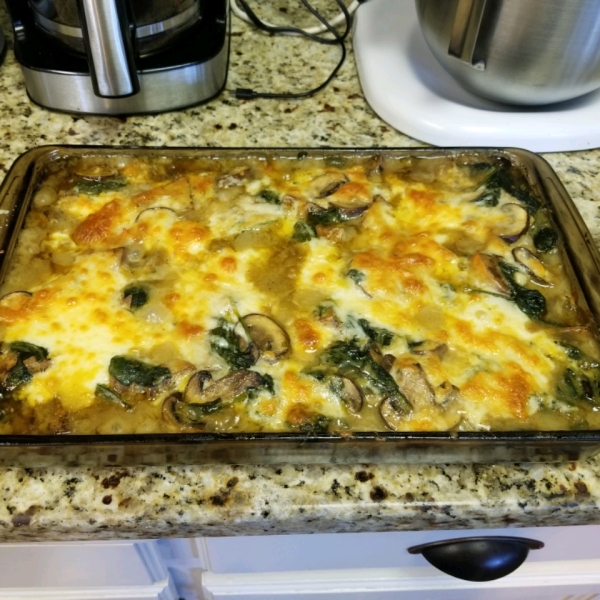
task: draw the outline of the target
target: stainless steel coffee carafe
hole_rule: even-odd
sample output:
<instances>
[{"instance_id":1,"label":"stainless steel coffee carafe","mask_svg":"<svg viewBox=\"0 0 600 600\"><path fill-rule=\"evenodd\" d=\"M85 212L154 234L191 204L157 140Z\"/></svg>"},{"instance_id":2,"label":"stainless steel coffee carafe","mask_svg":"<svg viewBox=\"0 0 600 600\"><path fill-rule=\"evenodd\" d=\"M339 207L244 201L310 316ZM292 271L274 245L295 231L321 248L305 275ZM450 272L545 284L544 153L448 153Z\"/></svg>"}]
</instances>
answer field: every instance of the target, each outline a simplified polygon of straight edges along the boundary
<instances>
[{"instance_id":1,"label":"stainless steel coffee carafe","mask_svg":"<svg viewBox=\"0 0 600 600\"><path fill-rule=\"evenodd\" d=\"M200 17L199 0L131 0L127 2L123 0L29 0L36 23L44 30L74 50L88 55L91 59L91 68L97 94L104 97L120 97L138 93L139 87L134 66L134 56L142 56L163 50L182 32L194 24Z\"/></svg>"}]
</instances>

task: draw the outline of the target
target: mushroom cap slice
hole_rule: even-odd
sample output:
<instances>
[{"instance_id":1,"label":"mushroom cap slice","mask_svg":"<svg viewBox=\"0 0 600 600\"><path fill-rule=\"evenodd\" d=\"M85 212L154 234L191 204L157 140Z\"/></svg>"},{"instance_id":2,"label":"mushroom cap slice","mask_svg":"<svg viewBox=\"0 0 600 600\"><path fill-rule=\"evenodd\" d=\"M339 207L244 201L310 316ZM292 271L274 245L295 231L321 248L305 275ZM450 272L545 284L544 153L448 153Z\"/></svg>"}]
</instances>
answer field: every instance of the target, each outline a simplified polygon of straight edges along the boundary
<instances>
[{"instance_id":1,"label":"mushroom cap slice","mask_svg":"<svg viewBox=\"0 0 600 600\"><path fill-rule=\"evenodd\" d=\"M153 220L164 218L169 223L177 219L177 213L173 208L162 206L155 206L143 209L137 216L135 220L136 223L142 222L147 219Z\"/></svg>"},{"instance_id":2,"label":"mushroom cap slice","mask_svg":"<svg viewBox=\"0 0 600 600\"><path fill-rule=\"evenodd\" d=\"M400 431L406 423L406 418L412 413L406 408L407 404L406 399L402 397L392 395L383 399L379 406L379 412L386 426L393 431Z\"/></svg>"},{"instance_id":3,"label":"mushroom cap slice","mask_svg":"<svg viewBox=\"0 0 600 600\"><path fill-rule=\"evenodd\" d=\"M470 266L470 274L475 287L485 292L500 294L506 296L510 296L511 290L503 275L499 266L500 257L493 255L481 253L476 253L471 257Z\"/></svg>"},{"instance_id":4,"label":"mushroom cap slice","mask_svg":"<svg viewBox=\"0 0 600 600\"><path fill-rule=\"evenodd\" d=\"M432 388L420 364L417 363L403 367L399 372L398 384L402 392L412 407L416 410L431 407L435 402L435 396Z\"/></svg>"},{"instance_id":5,"label":"mushroom cap slice","mask_svg":"<svg viewBox=\"0 0 600 600\"><path fill-rule=\"evenodd\" d=\"M0 306L3 307L14 310L18 310L22 308L32 298L33 294L27 291L14 291L6 294L0 298Z\"/></svg>"},{"instance_id":6,"label":"mushroom cap slice","mask_svg":"<svg viewBox=\"0 0 600 600\"><path fill-rule=\"evenodd\" d=\"M383 368L387 372L391 371L396 359L394 355L389 353L383 354L377 344L371 343L368 348L369 357Z\"/></svg>"},{"instance_id":7,"label":"mushroom cap slice","mask_svg":"<svg viewBox=\"0 0 600 600\"><path fill-rule=\"evenodd\" d=\"M188 428L200 423L206 417L221 410L225 405L219 400L203 404L189 404L183 401L180 393L176 392L165 399L162 406L162 416L164 421L177 427L184 426Z\"/></svg>"},{"instance_id":8,"label":"mushroom cap slice","mask_svg":"<svg viewBox=\"0 0 600 600\"><path fill-rule=\"evenodd\" d=\"M189 379L184 392L184 398L186 402L200 402L200 399L204 399L204 390L207 382L212 381L212 376L210 372L205 370L198 371ZM211 398L208 398L201 401L209 402Z\"/></svg>"},{"instance_id":9,"label":"mushroom cap slice","mask_svg":"<svg viewBox=\"0 0 600 600\"><path fill-rule=\"evenodd\" d=\"M348 177L341 173L325 173L325 174L318 176L310 183L308 191L309 195L314 198L324 198L333 194L343 185L349 181Z\"/></svg>"},{"instance_id":10,"label":"mushroom cap slice","mask_svg":"<svg viewBox=\"0 0 600 600\"><path fill-rule=\"evenodd\" d=\"M208 404L216 401L225 402L230 402L250 388L257 388L263 386L265 382L264 378L257 372L244 369L240 369L231 373L207 386L205 384L213 379L208 371L199 371L191 377L184 391L183 399L186 403L195 404Z\"/></svg>"},{"instance_id":11,"label":"mushroom cap slice","mask_svg":"<svg viewBox=\"0 0 600 600\"><path fill-rule=\"evenodd\" d=\"M364 397L360 388L349 378L341 376L335 376L331 378L331 388L344 404L352 413L357 414L361 411L364 403Z\"/></svg>"},{"instance_id":12,"label":"mushroom cap slice","mask_svg":"<svg viewBox=\"0 0 600 600\"><path fill-rule=\"evenodd\" d=\"M442 359L448 350L447 344L436 340L424 340L410 345L410 353L417 355L437 354Z\"/></svg>"},{"instance_id":13,"label":"mushroom cap slice","mask_svg":"<svg viewBox=\"0 0 600 600\"><path fill-rule=\"evenodd\" d=\"M78 176L91 181L100 181L116 177L119 173L117 168L115 166L108 163L86 162L82 161L80 164L74 167L74 173Z\"/></svg>"},{"instance_id":14,"label":"mushroom cap slice","mask_svg":"<svg viewBox=\"0 0 600 600\"><path fill-rule=\"evenodd\" d=\"M290 338L283 328L270 317L259 313L254 313L242 317L241 324L253 343L258 347L261 357L271 364L278 362L282 358L289 353L291 346Z\"/></svg>"},{"instance_id":15,"label":"mushroom cap slice","mask_svg":"<svg viewBox=\"0 0 600 600\"><path fill-rule=\"evenodd\" d=\"M513 256L518 263L521 264L532 277L535 283L542 285L548 285L547 279L548 275L547 269L541 261L530 251L524 247L517 247L512 250Z\"/></svg>"},{"instance_id":16,"label":"mushroom cap slice","mask_svg":"<svg viewBox=\"0 0 600 600\"><path fill-rule=\"evenodd\" d=\"M242 166L234 169L229 173L223 175L216 178L215 185L218 189L223 189L240 186L250 175L250 168L246 166Z\"/></svg>"},{"instance_id":17,"label":"mushroom cap slice","mask_svg":"<svg viewBox=\"0 0 600 600\"><path fill-rule=\"evenodd\" d=\"M462 421L464 411L461 410L460 398L461 397L459 388L447 381L445 381L434 390L435 400L438 406L440 413L438 420L440 426L439 429L448 430L456 428Z\"/></svg>"},{"instance_id":18,"label":"mushroom cap slice","mask_svg":"<svg viewBox=\"0 0 600 600\"><path fill-rule=\"evenodd\" d=\"M495 234L504 240L510 243L516 242L520 237L526 233L529 227L530 219L528 211L521 205L514 203L508 203L501 206L499 220L493 225L493 230Z\"/></svg>"},{"instance_id":19,"label":"mushroom cap slice","mask_svg":"<svg viewBox=\"0 0 600 600\"><path fill-rule=\"evenodd\" d=\"M444 382L435 388L434 393L435 401L439 406L444 407L449 406L453 402L458 399L459 395L459 389L448 381L444 381Z\"/></svg>"}]
</instances>

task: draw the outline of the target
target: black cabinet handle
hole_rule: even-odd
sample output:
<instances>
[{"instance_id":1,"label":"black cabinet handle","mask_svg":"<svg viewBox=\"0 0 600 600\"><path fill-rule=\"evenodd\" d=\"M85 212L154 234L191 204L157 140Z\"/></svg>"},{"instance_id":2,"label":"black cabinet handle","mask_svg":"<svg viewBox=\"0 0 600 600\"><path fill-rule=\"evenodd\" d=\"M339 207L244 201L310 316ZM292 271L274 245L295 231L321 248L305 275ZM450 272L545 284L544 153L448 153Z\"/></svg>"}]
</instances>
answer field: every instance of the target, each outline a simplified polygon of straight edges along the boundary
<instances>
[{"instance_id":1,"label":"black cabinet handle","mask_svg":"<svg viewBox=\"0 0 600 600\"><path fill-rule=\"evenodd\" d=\"M448 575L465 580L478 582L495 580L510 574L520 566L526 559L530 550L544 548L543 542L525 538L505 536L488 536L484 537L469 537L446 540L415 546L407 549L410 554L421 554L434 566Z\"/></svg>"}]
</instances>

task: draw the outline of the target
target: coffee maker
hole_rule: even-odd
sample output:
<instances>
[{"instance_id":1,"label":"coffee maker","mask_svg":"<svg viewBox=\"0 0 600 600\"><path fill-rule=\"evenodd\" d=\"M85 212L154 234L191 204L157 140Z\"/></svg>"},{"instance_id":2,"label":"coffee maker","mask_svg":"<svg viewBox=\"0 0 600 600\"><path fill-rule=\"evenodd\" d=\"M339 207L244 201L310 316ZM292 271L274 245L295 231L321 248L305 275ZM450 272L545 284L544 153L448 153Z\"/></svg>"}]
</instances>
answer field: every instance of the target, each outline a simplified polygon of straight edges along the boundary
<instances>
[{"instance_id":1,"label":"coffee maker","mask_svg":"<svg viewBox=\"0 0 600 600\"><path fill-rule=\"evenodd\" d=\"M73 113L118 115L154 113L186 107L205 101L217 95L225 85L229 55L228 0L6 0L14 30L16 57L21 66L29 96L35 103L51 109Z\"/></svg>"}]
</instances>

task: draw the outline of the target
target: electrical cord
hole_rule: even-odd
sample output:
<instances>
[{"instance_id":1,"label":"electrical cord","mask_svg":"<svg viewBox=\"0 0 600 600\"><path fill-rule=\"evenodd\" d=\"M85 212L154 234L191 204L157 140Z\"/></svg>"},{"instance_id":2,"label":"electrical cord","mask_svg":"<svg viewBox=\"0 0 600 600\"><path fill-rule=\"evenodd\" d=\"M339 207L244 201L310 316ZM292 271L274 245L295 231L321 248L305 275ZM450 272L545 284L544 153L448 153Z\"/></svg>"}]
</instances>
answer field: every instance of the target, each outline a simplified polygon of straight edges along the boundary
<instances>
[{"instance_id":1,"label":"electrical cord","mask_svg":"<svg viewBox=\"0 0 600 600\"><path fill-rule=\"evenodd\" d=\"M275 93L265 92L259 92L246 88L237 88L234 93L236 98L241 99L267 98L274 99L292 99L309 97L324 89L335 77L344 63L347 53L345 45L345 41L351 29L352 21L351 14L361 2L356 0L348 7L340 0L335 0L341 11L330 23L306 0L301 0L302 4L322 23L317 28L303 29L296 27L272 25L260 20L248 4L246 0L229 0L234 14L241 10L237 4L239 1L245 14L244 20L254 25L261 30L276 35L298 35L306 37L316 42L329 45L339 45L341 50L341 58L327 79L320 85L310 90L302 92ZM345 22L344 30L340 35L335 28L336 23ZM318 35L323 33L327 35Z\"/></svg>"},{"instance_id":2,"label":"electrical cord","mask_svg":"<svg viewBox=\"0 0 600 600\"><path fill-rule=\"evenodd\" d=\"M230 0L230 6L234 15L248 23L252 23L252 21L246 13L240 8L235 0ZM324 25L320 25L314 27L303 29L304 32L314 34L324 33L327 29ZM346 19L344 14L342 11L329 22L334 27L342 23ZM351 4L347 8L348 14L353 14L361 3L366 0L353 0ZM268 26L274 26L266 21L263 23Z\"/></svg>"}]
</instances>

